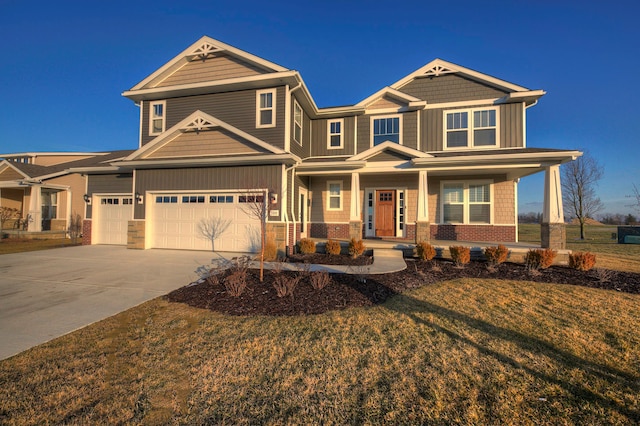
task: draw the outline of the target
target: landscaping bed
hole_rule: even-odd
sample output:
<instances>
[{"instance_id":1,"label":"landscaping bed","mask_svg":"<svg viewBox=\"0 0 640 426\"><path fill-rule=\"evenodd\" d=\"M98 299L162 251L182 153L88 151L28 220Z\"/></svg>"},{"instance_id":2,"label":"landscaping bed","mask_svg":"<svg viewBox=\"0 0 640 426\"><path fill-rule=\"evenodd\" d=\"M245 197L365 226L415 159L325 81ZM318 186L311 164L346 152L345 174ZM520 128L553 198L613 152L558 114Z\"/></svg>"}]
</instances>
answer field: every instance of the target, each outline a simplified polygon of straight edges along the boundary
<instances>
[{"instance_id":1,"label":"landscaping bed","mask_svg":"<svg viewBox=\"0 0 640 426\"><path fill-rule=\"evenodd\" d=\"M419 261L407 260L407 270L393 273L377 275L366 275L366 266L354 267L353 274L329 274L329 284L320 290L314 289L310 283L310 272L276 272L266 269L263 283L259 281L257 270L247 270L247 289L238 297L231 296L222 284L228 271L223 274L215 285L208 282L193 284L176 290L165 296L168 300L232 315L306 315L347 308L370 306L382 303L393 295L434 283L461 278L494 279L576 285L640 294L640 274L599 269L584 272L560 266L555 266L532 273L522 264L504 263L490 269L485 262L472 262L461 268L446 260ZM303 275L291 296L279 297L273 285L275 277L279 274L288 275L292 280L298 273Z\"/></svg>"},{"instance_id":2,"label":"landscaping bed","mask_svg":"<svg viewBox=\"0 0 640 426\"><path fill-rule=\"evenodd\" d=\"M342 255L333 255L318 253L313 253L311 254L295 254L288 256L286 261L289 263L306 263L311 264L334 265L349 265L354 266L365 265L369 265L373 263L373 256L361 256L354 258L350 256Z\"/></svg>"}]
</instances>

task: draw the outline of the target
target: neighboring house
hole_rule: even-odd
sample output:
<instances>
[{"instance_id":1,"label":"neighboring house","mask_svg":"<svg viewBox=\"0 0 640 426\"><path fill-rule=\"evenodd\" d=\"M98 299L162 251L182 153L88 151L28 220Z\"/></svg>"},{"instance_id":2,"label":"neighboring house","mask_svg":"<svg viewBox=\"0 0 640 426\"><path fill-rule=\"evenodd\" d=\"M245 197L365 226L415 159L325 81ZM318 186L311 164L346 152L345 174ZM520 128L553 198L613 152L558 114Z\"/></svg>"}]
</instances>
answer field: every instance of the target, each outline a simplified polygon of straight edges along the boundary
<instances>
[{"instance_id":1,"label":"neighboring house","mask_svg":"<svg viewBox=\"0 0 640 426\"><path fill-rule=\"evenodd\" d=\"M546 92L531 89L437 59L352 106L318 108L299 73L205 36L122 95L140 106L139 150L104 167L77 167L70 170L88 175L87 194L92 197L85 226L86 243L120 242L134 248L208 249L210 243L199 235L198 224L203 217L218 217L232 220L232 225L215 246L218 250L241 251L256 250L258 221L248 213L247 205L268 193L268 232L282 251L290 251L300 238L378 238L408 240L517 241L517 190L519 178L539 172L545 172L543 245L561 249L565 244L558 165L582 155L579 151L526 148L526 113ZM112 223L115 217L121 218L118 227Z\"/></svg>"},{"instance_id":2,"label":"neighboring house","mask_svg":"<svg viewBox=\"0 0 640 426\"><path fill-rule=\"evenodd\" d=\"M83 198L86 190L87 178L81 174L69 172L69 168L74 167L98 166L130 154L131 150L106 153L46 152L0 154L0 206L16 209L19 213L19 217L4 224L5 228L30 232L53 231L68 231L71 215L79 214L84 220L85 214L85 203Z\"/></svg>"}]
</instances>

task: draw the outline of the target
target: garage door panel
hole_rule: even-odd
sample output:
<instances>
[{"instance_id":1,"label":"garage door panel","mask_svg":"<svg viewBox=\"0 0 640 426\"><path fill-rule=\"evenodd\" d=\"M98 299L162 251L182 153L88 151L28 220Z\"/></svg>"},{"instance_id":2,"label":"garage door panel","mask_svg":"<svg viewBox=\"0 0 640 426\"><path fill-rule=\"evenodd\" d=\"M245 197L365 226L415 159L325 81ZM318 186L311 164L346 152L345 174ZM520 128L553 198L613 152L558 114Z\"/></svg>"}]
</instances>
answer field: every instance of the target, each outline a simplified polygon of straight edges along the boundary
<instances>
[{"instance_id":1,"label":"garage door panel","mask_svg":"<svg viewBox=\"0 0 640 426\"><path fill-rule=\"evenodd\" d=\"M126 245L127 239L128 221L133 215L133 207L132 198L127 196L104 196L98 198L96 206L94 208L96 230L93 238L95 244L103 244Z\"/></svg>"}]
</instances>

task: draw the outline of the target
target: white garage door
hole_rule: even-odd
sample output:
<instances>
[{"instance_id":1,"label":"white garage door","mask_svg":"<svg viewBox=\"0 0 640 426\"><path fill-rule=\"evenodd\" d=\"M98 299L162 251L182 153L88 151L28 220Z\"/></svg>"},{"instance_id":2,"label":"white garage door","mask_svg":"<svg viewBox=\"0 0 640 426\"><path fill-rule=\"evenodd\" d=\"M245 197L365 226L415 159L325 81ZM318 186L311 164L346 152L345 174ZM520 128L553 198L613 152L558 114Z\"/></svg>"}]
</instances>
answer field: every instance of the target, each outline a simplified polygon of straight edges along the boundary
<instances>
[{"instance_id":1,"label":"white garage door","mask_svg":"<svg viewBox=\"0 0 640 426\"><path fill-rule=\"evenodd\" d=\"M217 194L159 194L152 196L153 207L152 220L152 247L157 248L204 250L212 250L211 241L202 233L202 225L217 226L223 229L215 240L215 251L250 252L256 252L260 245L260 221L252 217L247 208L247 204L256 198L237 194L225 193Z\"/></svg>"},{"instance_id":2,"label":"white garage door","mask_svg":"<svg viewBox=\"0 0 640 426\"><path fill-rule=\"evenodd\" d=\"M128 222L133 216L133 198L126 196L98 196L93 209L96 226L94 235L92 237L94 244L102 244L127 245L127 232Z\"/></svg>"}]
</instances>

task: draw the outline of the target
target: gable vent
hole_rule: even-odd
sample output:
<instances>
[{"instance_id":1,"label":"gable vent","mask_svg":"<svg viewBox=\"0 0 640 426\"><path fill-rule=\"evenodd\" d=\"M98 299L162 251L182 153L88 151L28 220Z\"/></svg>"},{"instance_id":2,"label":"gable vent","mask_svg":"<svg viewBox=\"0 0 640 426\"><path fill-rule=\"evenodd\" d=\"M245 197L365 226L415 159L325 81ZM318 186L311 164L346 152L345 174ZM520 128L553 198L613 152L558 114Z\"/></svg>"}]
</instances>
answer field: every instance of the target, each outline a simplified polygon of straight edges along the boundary
<instances>
[{"instance_id":1,"label":"gable vent","mask_svg":"<svg viewBox=\"0 0 640 426\"><path fill-rule=\"evenodd\" d=\"M194 131L197 133L204 130L210 130L220 126L217 124L212 122L201 117L197 117L192 121L181 128L180 130L184 132Z\"/></svg>"},{"instance_id":2,"label":"gable vent","mask_svg":"<svg viewBox=\"0 0 640 426\"><path fill-rule=\"evenodd\" d=\"M190 61L199 60L205 61L206 59L214 57L216 53L223 51L223 49L217 47L207 42L205 42L192 51L188 58Z\"/></svg>"},{"instance_id":3,"label":"gable vent","mask_svg":"<svg viewBox=\"0 0 640 426\"><path fill-rule=\"evenodd\" d=\"M423 75L423 77L433 77L433 76L437 77L441 75L453 73L457 72L456 71L441 65L434 65L434 66L426 71Z\"/></svg>"}]
</instances>

